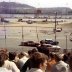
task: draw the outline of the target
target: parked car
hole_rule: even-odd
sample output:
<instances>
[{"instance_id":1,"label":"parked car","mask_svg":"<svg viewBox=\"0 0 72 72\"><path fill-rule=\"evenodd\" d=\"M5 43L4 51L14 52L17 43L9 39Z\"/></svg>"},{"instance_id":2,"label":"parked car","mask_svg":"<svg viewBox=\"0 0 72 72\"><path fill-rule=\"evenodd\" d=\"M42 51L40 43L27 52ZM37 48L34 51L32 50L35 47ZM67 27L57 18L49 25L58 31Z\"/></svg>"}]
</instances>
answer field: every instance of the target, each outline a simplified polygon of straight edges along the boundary
<instances>
[{"instance_id":1,"label":"parked car","mask_svg":"<svg viewBox=\"0 0 72 72\"><path fill-rule=\"evenodd\" d=\"M26 46L37 47L35 46L39 45L39 43L32 41L27 41L25 42L21 42L20 46Z\"/></svg>"}]
</instances>

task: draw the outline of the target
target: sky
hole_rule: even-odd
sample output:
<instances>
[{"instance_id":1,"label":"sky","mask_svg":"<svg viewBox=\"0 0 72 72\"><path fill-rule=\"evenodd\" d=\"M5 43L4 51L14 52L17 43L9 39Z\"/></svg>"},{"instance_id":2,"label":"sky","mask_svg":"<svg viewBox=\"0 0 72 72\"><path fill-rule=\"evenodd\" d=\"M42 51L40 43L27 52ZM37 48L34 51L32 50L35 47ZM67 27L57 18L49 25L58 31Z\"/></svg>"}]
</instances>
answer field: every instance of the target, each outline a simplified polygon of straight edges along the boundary
<instances>
[{"instance_id":1,"label":"sky","mask_svg":"<svg viewBox=\"0 0 72 72\"><path fill-rule=\"evenodd\" d=\"M70 7L72 10L72 0L0 0L1 3L2 1L9 2L16 2L24 4L27 4L33 6L37 8L43 8L47 7L45 8L56 7Z\"/></svg>"}]
</instances>

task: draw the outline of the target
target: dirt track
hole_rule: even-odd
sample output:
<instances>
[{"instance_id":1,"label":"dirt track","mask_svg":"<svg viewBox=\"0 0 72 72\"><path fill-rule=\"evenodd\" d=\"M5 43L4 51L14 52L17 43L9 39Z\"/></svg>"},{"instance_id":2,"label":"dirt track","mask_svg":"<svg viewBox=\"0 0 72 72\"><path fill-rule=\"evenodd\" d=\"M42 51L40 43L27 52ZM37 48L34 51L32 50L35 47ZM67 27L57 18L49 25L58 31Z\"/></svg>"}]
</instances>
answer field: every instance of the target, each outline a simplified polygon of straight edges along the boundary
<instances>
[{"instance_id":1,"label":"dirt track","mask_svg":"<svg viewBox=\"0 0 72 72\"><path fill-rule=\"evenodd\" d=\"M32 49L28 47L21 47L17 46L19 45L22 40L23 42L23 39L25 40L24 41L30 40L37 41L38 41L37 34L38 32L39 41L46 38L50 38L54 40L54 36L55 36L53 32L52 32L55 25L54 23L50 23L46 24L45 23L43 24L42 22L42 25L39 21L39 23L28 24L25 22L17 22L17 20L13 21L11 21L11 22L7 24L8 23L5 23L2 25L1 23L0 28L0 47L4 47L5 48L6 47L11 51L15 50L22 51L22 48L25 52L26 51L29 49ZM72 28L71 19L69 23L69 21L65 24L66 23L60 24L62 23L58 23L57 27L62 27L63 28L62 32L58 33L57 34L57 39L59 42L59 44L63 49L66 48L66 41L65 32L68 32L67 36L68 34L68 48L72 48L72 42L69 41L69 35L72 31ZM5 36L4 32L5 34L4 29L4 24L5 24L6 30L6 41L4 38L4 34ZM21 37L23 36L22 35L22 25L23 27L23 32L24 38ZM36 33L36 29L37 27L37 31ZM44 32L41 32L42 31Z\"/></svg>"}]
</instances>

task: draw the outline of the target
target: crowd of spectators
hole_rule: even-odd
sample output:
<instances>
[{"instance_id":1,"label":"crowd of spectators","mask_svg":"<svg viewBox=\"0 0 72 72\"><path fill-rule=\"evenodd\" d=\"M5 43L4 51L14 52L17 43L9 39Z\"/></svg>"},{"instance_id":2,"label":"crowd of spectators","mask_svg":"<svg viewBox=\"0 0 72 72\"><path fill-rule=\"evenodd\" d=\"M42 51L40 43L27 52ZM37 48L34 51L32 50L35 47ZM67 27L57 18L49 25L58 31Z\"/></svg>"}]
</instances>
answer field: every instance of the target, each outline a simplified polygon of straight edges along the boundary
<instances>
[{"instance_id":1,"label":"crowd of spectators","mask_svg":"<svg viewBox=\"0 0 72 72\"><path fill-rule=\"evenodd\" d=\"M0 72L72 72L72 57L71 53L65 53L61 54L63 53L59 53L49 52L48 50L48 55L46 50L46 54L45 52L45 49L41 51L39 48L39 50L34 48L34 49L28 51L28 53L24 52L16 53L18 52L8 52L8 50L4 48L0 48Z\"/></svg>"}]
</instances>

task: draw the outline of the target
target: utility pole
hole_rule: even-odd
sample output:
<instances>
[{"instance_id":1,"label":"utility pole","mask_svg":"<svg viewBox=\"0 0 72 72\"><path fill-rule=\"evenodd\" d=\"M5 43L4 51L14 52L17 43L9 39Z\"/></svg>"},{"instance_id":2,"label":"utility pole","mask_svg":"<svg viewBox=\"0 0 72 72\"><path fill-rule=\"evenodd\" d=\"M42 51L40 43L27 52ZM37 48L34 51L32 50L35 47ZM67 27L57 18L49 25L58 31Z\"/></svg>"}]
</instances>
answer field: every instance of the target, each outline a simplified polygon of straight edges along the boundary
<instances>
[{"instance_id":1,"label":"utility pole","mask_svg":"<svg viewBox=\"0 0 72 72\"><path fill-rule=\"evenodd\" d=\"M7 36L6 35L6 27L4 22L3 21L4 29L4 34L5 38L4 36L5 40L5 48L7 46L6 43Z\"/></svg>"},{"instance_id":2,"label":"utility pole","mask_svg":"<svg viewBox=\"0 0 72 72\"><path fill-rule=\"evenodd\" d=\"M57 18L57 11L55 14L55 32L54 30L55 34L55 43L56 41L56 28L57 20L56 22Z\"/></svg>"},{"instance_id":3,"label":"utility pole","mask_svg":"<svg viewBox=\"0 0 72 72\"><path fill-rule=\"evenodd\" d=\"M39 38L37 30L37 24L36 26L36 29L37 39L39 43Z\"/></svg>"},{"instance_id":4,"label":"utility pole","mask_svg":"<svg viewBox=\"0 0 72 72\"><path fill-rule=\"evenodd\" d=\"M67 50L67 34L66 36L66 52Z\"/></svg>"},{"instance_id":5,"label":"utility pole","mask_svg":"<svg viewBox=\"0 0 72 72\"><path fill-rule=\"evenodd\" d=\"M67 41L68 36L68 32L65 32L65 36L66 44L66 52L67 54L68 46L68 39Z\"/></svg>"},{"instance_id":6,"label":"utility pole","mask_svg":"<svg viewBox=\"0 0 72 72\"><path fill-rule=\"evenodd\" d=\"M23 29L23 25L22 28L22 41L24 41Z\"/></svg>"}]
</instances>

